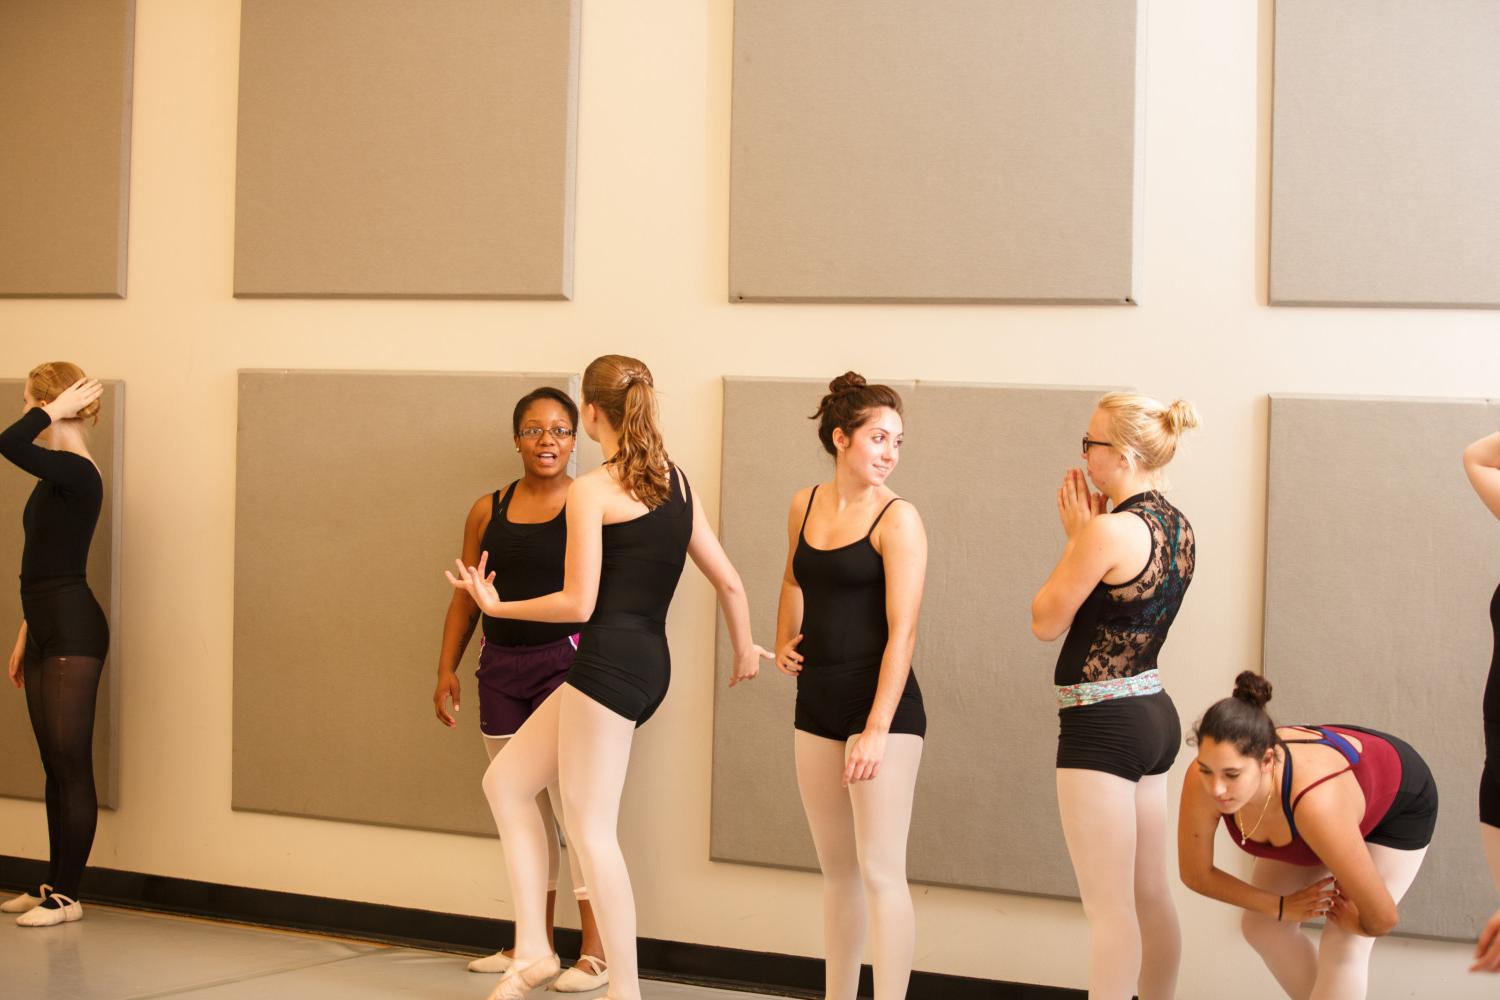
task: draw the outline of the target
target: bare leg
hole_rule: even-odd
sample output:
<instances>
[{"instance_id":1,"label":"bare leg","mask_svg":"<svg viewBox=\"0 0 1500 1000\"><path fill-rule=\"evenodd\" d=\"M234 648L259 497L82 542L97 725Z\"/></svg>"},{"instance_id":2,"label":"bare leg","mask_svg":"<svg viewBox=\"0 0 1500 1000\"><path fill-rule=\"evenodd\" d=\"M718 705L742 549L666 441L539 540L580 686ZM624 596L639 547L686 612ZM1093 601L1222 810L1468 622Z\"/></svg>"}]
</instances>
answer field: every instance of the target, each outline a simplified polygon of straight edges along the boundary
<instances>
[{"instance_id":1,"label":"bare leg","mask_svg":"<svg viewBox=\"0 0 1500 1000\"><path fill-rule=\"evenodd\" d=\"M1318 946L1301 928L1300 924L1278 921L1271 917L1246 911L1241 918L1242 933L1288 996L1296 1000L1307 1000L1312 994L1318 975ZM1255 861L1250 880L1251 884L1280 895L1296 892L1328 875L1326 868L1298 866L1263 858Z\"/></svg>"},{"instance_id":2,"label":"bare leg","mask_svg":"<svg viewBox=\"0 0 1500 1000\"><path fill-rule=\"evenodd\" d=\"M603 943L611 961L611 996L615 1000L641 1000L636 954L636 919L632 887L618 839L618 814L635 728L633 722L606 708L566 683L546 703L559 702L559 758L562 795L573 849L578 852Z\"/></svg>"},{"instance_id":3,"label":"bare leg","mask_svg":"<svg viewBox=\"0 0 1500 1000\"><path fill-rule=\"evenodd\" d=\"M857 848L854 814L849 793L841 785L847 744L798 730L794 732L794 749L799 788L823 875L824 906L825 1000L855 1000L866 931L866 906Z\"/></svg>"},{"instance_id":4,"label":"bare leg","mask_svg":"<svg viewBox=\"0 0 1500 1000\"><path fill-rule=\"evenodd\" d=\"M923 738L909 734L888 735L885 753L876 779L852 784L848 791L852 809L858 859L872 930L874 1000L903 1000L908 992L915 942L915 921L911 896L906 877L907 842L915 786L923 748Z\"/></svg>"},{"instance_id":5,"label":"bare leg","mask_svg":"<svg viewBox=\"0 0 1500 1000\"><path fill-rule=\"evenodd\" d=\"M542 704L493 759L484 776L483 786L504 846L507 870L514 899L516 930L515 956L521 964L550 954L547 872L549 855L548 840L556 834L546 828L537 800L558 776L559 696L555 693Z\"/></svg>"},{"instance_id":6,"label":"bare leg","mask_svg":"<svg viewBox=\"0 0 1500 1000\"><path fill-rule=\"evenodd\" d=\"M1312 1000L1362 1000L1367 996L1369 959L1376 939L1367 936L1351 934L1329 922L1323 929L1318 951L1317 980L1311 994ZM1394 901L1399 903L1414 881L1427 849L1408 851L1370 844L1368 848L1372 859Z\"/></svg>"},{"instance_id":7,"label":"bare leg","mask_svg":"<svg viewBox=\"0 0 1500 1000\"><path fill-rule=\"evenodd\" d=\"M1089 999L1094 1000L1131 1000L1141 971L1141 936L1135 901L1137 828L1135 783L1115 775L1083 769L1063 768L1056 771L1060 814L1069 853L1075 871L1090 933Z\"/></svg>"},{"instance_id":8,"label":"bare leg","mask_svg":"<svg viewBox=\"0 0 1500 1000\"><path fill-rule=\"evenodd\" d=\"M1168 873L1167 774L1144 776L1136 785L1135 908L1140 928L1142 956L1138 988L1139 1000L1171 1000L1175 995L1181 955L1181 937L1177 915L1170 891L1170 877Z\"/></svg>"}]
</instances>

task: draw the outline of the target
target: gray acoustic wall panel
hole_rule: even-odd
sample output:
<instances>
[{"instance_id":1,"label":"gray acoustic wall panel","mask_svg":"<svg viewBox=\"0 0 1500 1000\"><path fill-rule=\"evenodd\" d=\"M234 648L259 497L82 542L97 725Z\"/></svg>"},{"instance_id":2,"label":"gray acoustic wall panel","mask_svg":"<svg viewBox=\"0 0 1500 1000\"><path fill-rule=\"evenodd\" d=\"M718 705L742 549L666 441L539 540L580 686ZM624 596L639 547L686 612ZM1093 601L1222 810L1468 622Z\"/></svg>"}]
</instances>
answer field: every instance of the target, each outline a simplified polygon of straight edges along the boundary
<instances>
[{"instance_id":1,"label":"gray acoustic wall panel","mask_svg":"<svg viewBox=\"0 0 1500 1000\"><path fill-rule=\"evenodd\" d=\"M1133 300L1138 171L1137 0L736 0L735 9L729 286L731 300L1010 301L1124 302Z\"/></svg>"},{"instance_id":2,"label":"gray acoustic wall panel","mask_svg":"<svg viewBox=\"0 0 1500 1000\"><path fill-rule=\"evenodd\" d=\"M1065 468L1077 464L1078 438L1102 389L920 383L895 384L907 404L904 453L890 485L918 506L928 531L930 551L915 667L926 701L929 724L911 834L910 876L924 882L1058 896L1077 896L1057 813L1052 774L1057 726L1051 671L1059 646L1039 643L1030 633L1028 605L1063 548L1064 536L1056 520L1055 491ZM820 381L726 379L721 535L748 588L757 636L771 637L786 553L786 516L794 490L828 478L832 467L808 419L825 389ZM816 869L816 858L798 797L792 751L793 680L771 669L750 685L716 689L711 854L717 860ZM962 426L965 438L987 442L983 461L955 457L950 430ZM719 679L726 679L731 649L721 625L718 654ZM1163 661L1170 681L1170 647Z\"/></svg>"},{"instance_id":3,"label":"gray acoustic wall panel","mask_svg":"<svg viewBox=\"0 0 1500 1000\"><path fill-rule=\"evenodd\" d=\"M111 623L111 643L98 694L94 735L94 765L99 803L111 809L118 805L118 728L121 681L125 668L121 660L120 571L119 565L123 463L124 382L106 380L97 424L89 427L88 447L104 482L104 498L89 554L88 577L90 587ZM0 644L9 655L22 617L17 580L24 540L21 524L23 510L37 480L0 458L0 573L6 583L0 589ZM42 800L45 781L23 694L7 685L0 697L0 791L2 796ZM7 404L10 413L18 416L25 379L0 379L0 403Z\"/></svg>"},{"instance_id":4,"label":"gray acoustic wall panel","mask_svg":"<svg viewBox=\"0 0 1500 1000\"><path fill-rule=\"evenodd\" d=\"M135 0L6 0L0 4L0 297L124 297L126 289L129 175Z\"/></svg>"},{"instance_id":5,"label":"gray acoustic wall panel","mask_svg":"<svg viewBox=\"0 0 1500 1000\"><path fill-rule=\"evenodd\" d=\"M1500 231L1500 115L1500 5L1489 0L1276 0L1275 63L1270 246L1270 298L1274 304L1470 306L1500 306L1500 266L1496 266L1495 234Z\"/></svg>"},{"instance_id":6,"label":"gray acoustic wall panel","mask_svg":"<svg viewBox=\"0 0 1500 1000\"><path fill-rule=\"evenodd\" d=\"M510 415L515 399L541 384L574 392L576 376L552 375L245 371L240 374L236 506L233 749L233 808L478 834L494 834L493 822L478 787L486 762L477 725L477 632L459 669L464 705L456 733L436 721L431 704L442 625L452 591L442 575L460 551L464 519L475 500L519 476L522 470L511 438Z\"/></svg>"},{"instance_id":7,"label":"gray acoustic wall panel","mask_svg":"<svg viewBox=\"0 0 1500 1000\"><path fill-rule=\"evenodd\" d=\"M236 228L235 294L241 296L563 298L571 294L579 17L580 0L244 0L242 9Z\"/></svg>"},{"instance_id":8,"label":"gray acoustic wall panel","mask_svg":"<svg viewBox=\"0 0 1500 1000\"><path fill-rule=\"evenodd\" d=\"M1473 939L1495 906L1478 834L1477 787L1484 756L1480 707L1492 646L1487 607L1500 575L1500 528L1470 490L1458 460L1463 446L1500 424L1500 404L1479 400L1379 399L1271 396L1264 669L1276 688L1270 711L1281 724L1350 722L1393 733L1411 743L1434 769L1442 804L1436 836L1421 873L1401 909L1402 932Z\"/></svg>"}]
</instances>

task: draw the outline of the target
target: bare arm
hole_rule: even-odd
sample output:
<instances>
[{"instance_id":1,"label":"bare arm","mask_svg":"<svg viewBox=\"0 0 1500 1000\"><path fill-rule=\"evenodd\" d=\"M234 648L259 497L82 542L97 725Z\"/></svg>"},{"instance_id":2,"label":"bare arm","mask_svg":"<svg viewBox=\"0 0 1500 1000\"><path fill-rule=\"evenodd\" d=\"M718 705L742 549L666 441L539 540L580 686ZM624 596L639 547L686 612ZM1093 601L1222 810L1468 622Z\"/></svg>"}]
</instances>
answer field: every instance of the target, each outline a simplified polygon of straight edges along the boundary
<instances>
[{"instance_id":1,"label":"bare arm","mask_svg":"<svg viewBox=\"0 0 1500 1000\"><path fill-rule=\"evenodd\" d=\"M802 668L803 657L796 649L803 636L800 631L803 619L803 593L795 577L793 565L803 518L811 493L811 488L805 488L795 493L790 506L787 524L788 546L778 606L776 644L778 669L794 677Z\"/></svg>"},{"instance_id":2,"label":"bare arm","mask_svg":"<svg viewBox=\"0 0 1500 1000\"><path fill-rule=\"evenodd\" d=\"M1363 813L1363 800L1351 776L1327 782L1313 790L1296 808L1296 822L1302 837L1332 873L1337 884L1338 894L1331 917L1347 930L1375 937L1384 936L1396 927L1398 920L1397 907L1369 852L1354 817Z\"/></svg>"},{"instance_id":3,"label":"bare arm","mask_svg":"<svg viewBox=\"0 0 1500 1000\"><path fill-rule=\"evenodd\" d=\"M480 610L467 590L454 589L444 620L438 666L438 679L434 699L437 718L451 728L457 723L445 709L445 702L450 698L455 711L460 702L460 687L456 674L456 670L480 617ZM475 502L466 518L462 541L462 562L466 567L478 564L482 539L490 518L491 499L487 494Z\"/></svg>"},{"instance_id":4,"label":"bare arm","mask_svg":"<svg viewBox=\"0 0 1500 1000\"><path fill-rule=\"evenodd\" d=\"M733 650L734 662L729 683L731 687L739 681L754 678L758 672L759 660L771 656L752 641L748 602L740 575L732 564L703 512L697 493L693 491L690 498L693 508L693 528L688 547L688 554L714 588L725 618Z\"/></svg>"},{"instance_id":5,"label":"bare arm","mask_svg":"<svg viewBox=\"0 0 1500 1000\"><path fill-rule=\"evenodd\" d=\"M501 601L493 586L493 574L487 572L487 553L481 553L479 564L459 565L460 576L446 574L452 586L466 590L485 613L498 618L561 623L587 621L592 615L597 598L602 559L602 531L606 493L613 485L602 476L591 473L575 480L569 488L566 502L567 542L564 585L562 590L535 598L511 602Z\"/></svg>"},{"instance_id":6,"label":"bare arm","mask_svg":"<svg viewBox=\"0 0 1500 1000\"><path fill-rule=\"evenodd\" d=\"M1327 877L1317 880L1298 892L1284 897L1253 885L1217 867L1214 862L1214 841L1221 815L1193 770L1197 765L1191 765L1189 774L1185 777L1179 815L1179 873L1184 884L1197 893L1271 918L1296 923L1322 915L1327 909L1332 893L1332 879Z\"/></svg>"},{"instance_id":7,"label":"bare arm","mask_svg":"<svg viewBox=\"0 0 1500 1000\"><path fill-rule=\"evenodd\" d=\"M1069 629L1076 613L1094 589L1118 564L1123 553L1128 551L1131 539L1127 533L1140 521L1133 514L1095 516L1068 540L1060 560L1034 599L1031 610L1033 635L1045 641L1055 640Z\"/></svg>"},{"instance_id":8,"label":"bare arm","mask_svg":"<svg viewBox=\"0 0 1500 1000\"><path fill-rule=\"evenodd\" d=\"M1473 489L1495 518L1500 518L1500 431L1475 441L1465 448L1462 456L1464 468Z\"/></svg>"}]
</instances>

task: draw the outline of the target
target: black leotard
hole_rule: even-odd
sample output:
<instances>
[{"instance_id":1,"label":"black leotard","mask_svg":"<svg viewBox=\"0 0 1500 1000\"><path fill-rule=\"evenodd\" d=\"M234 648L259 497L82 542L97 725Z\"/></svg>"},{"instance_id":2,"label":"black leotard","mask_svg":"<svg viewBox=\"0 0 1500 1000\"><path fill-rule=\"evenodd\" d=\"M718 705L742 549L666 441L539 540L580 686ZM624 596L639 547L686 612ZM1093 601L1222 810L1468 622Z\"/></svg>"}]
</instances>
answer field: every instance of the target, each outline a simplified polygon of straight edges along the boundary
<instances>
[{"instance_id":1,"label":"black leotard","mask_svg":"<svg viewBox=\"0 0 1500 1000\"><path fill-rule=\"evenodd\" d=\"M1485 750L1485 761L1480 781L1479 811L1481 823L1500 828L1500 587L1497 587L1490 604L1490 617L1494 638L1491 664L1482 703Z\"/></svg>"},{"instance_id":2,"label":"black leotard","mask_svg":"<svg viewBox=\"0 0 1500 1000\"><path fill-rule=\"evenodd\" d=\"M40 447L33 440L52 423L49 415L36 406L0 434L0 455L39 479L24 508L23 523L25 537L20 576L23 613L28 627L28 652L37 657L68 655L105 658L109 637L107 620L88 587L86 577L88 553L102 504L103 482L93 463L82 455Z\"/></svg>"},{"instance_id":3,"label":"black leotard","mask_svg":"<svg viewBox=\"0 0 1500 1000\"><path fill-rule=\"evenodd\" d=\"M798 674L794 728L841 743L864 730L874 703L881 665L890 632L886 608L886 579L883 560L870 541L875 528L897 497L880 510L863 539L834 549L816 549L805 539L805 527L817 486L813 487L793 557L792 572L803 594L803 618L798 652L803 656L803 670ZM888 732L925 736L925 709L915 673L910 671Z\"/></svg>"},{"instance_id":4,"label":"black leotard","mask_svg":"<svg viewBox=\"0 0 1500 1000\"><path fill-rule=\"evenodd\" d=\"M610 710L641 725L655 712L666 695L670 679L670 656L665 629L667 611L684 566L693 528L693 512L687 480L675 466L671 471L670 496L665 503L632 520L603 525L600 578L594 612L581 631L578 650L566 682Z\"/></svg>"},{"instance_id":5,"label":"black leotard","mask_svg":"<svg viewBox=\"0 0 1500 1000\"><path fill-rule=\"evenodd\" d=\"M1131 512L1142 519L1151 534L1151 551L1145 566L1135 578L1122 584L1098 584L1076 613L1056 665L1054 679L1058 689L1060 730L1056 767L1102 771L1134 781L1168 771L1181 747L1181 730L1176 710L1155 673L1158 655L1195 571L1195 539L1190 523L1155 490L1129 497L1115 508L1115 512Z\"/></svg>"},{"instance_id":6,"label":"black leotard","mask_svg":"<svg viewBox=\"0 0 1500 1000\"><path fill-rule=\"evenodd\" d=\"M565 508L549 521L537 523L519 523L508 520L507 513L517 485L513 482L503 491L492 494L491 516L481 541L481 549L489 554L488 567L495 572L494 585L501 601L521 601L560 591L564 585L567 532ZM482 617L486 643L504 647L541 646L579 633L582 623L535 622L486 616Z\"/></svg>"}]
</instances>

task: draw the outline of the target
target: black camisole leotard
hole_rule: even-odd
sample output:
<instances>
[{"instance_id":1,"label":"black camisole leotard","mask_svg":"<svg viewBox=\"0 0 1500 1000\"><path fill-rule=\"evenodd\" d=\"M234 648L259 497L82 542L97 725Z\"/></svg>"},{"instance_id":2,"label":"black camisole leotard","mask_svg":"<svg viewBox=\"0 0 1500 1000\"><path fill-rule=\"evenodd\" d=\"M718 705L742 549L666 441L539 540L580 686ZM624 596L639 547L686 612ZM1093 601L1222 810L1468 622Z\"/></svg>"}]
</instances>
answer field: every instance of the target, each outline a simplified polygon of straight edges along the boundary
<instances>
[{"instance_id":1,"label":"black camisole leotard","mask_svg":"<svg viewBox=\"0 0 1500 1000\"><path fill-rule=\"evenodd\" d=\"M1494 639L1491 663L1482 703L1485 761L1480 780L1479 811L1481 823L1500 828L1500 587L1496 587L1489 610Z\"/></svg>"},{"instance_id":2,"label":"black camisole leotard","mask_svg":"<svg viewBox=\"0 0 1500 1000\"><path fill-rule=\"evenodd\" d=\"M89 459L74 453L49 449L35 444L34 439L52 423L49 416L41 407L32 408L0 435L0 455L38 479L23 512L24 544L20 577L22 610L27 624L27 657L38 658L73 655L104 659L109 648L108 621L89 588L86 576L89 549L102 505L103 485L99 472Z\"/></svg>"},{"instance_id":3,"label":"black camisole leotard","mask_svg":"<svg viewBox=\"0 0 1500 1000\"><path fill-rule=\"evenodd\" d=\"M488 565L495 573L494 585L501 601L522 601L561 591L564 585L566 542L566 506L550 521L535 523L511 522L506 515L518 483L513 482L502 492L492 493L491 516L481 540L481 550L489 554ZM486 616L481 620L486 643L502 647L526 647L539 646L565 639L580 632L581 623L535 622Z\"/></svg>"},{"instance_id":4,"label":"black camisole leotard","mask_svg":"<svg viewBox=\"0 0 1500 1000\"><path fill-rule=\"evenodd\" d=\"M656 712L667 692L670 679L670 657L665 628L667 611L684 566L693 528L693 509L685 476L674 465L670 474L670 496L665 503L632 520L603 525L600 578L594 612L580 633L579 647L566 682L593 700L640 726Z\"/></svg>"},{"instance_id":5,"label":"black camisole leotard","mask_svg":"<svg viewBox=\"0 0 1500 1000\"><path fill-rule=\"evenodd\" d=\"M889 630L886 608L886 580L883 560L870 541L874 530L897 497L884 506L862 539L834 549L816 549L805 539L805 527L816 491L813 487L793 558L792 571L803 596L803 618L798 652L803 656L803 670L798 674L794 728L816 736L842 742L864 730L874 701ZM888 732L925 736L925 709L914 670L909 674Z\"/></svg>"}]
</instances>

